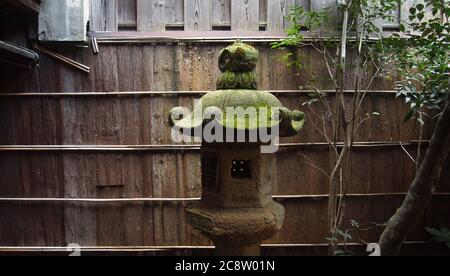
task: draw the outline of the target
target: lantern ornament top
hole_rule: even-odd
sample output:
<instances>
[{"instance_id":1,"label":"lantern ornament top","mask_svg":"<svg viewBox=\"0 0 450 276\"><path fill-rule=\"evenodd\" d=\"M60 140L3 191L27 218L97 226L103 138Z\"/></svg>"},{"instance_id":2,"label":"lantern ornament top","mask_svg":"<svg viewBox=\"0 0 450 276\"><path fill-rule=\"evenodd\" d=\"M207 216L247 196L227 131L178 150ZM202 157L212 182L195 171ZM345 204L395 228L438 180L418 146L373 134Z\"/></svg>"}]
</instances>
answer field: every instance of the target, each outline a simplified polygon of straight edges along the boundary
<instances>
[{"instance_id":1,"label":"lantern ornament top","mask_svg":"<svg viewBox=\"0 0 450 276\"><path fill-rule=\"evenodd\" d=\"M258 50L251 46L238 41L232 45L222 50L219 57L219 67L222 73L217 82L217 89L221 90L232 89L258 89L258 84L256 71L255 71L258 60L259 53Z\"/></svg>"},{"instance_id":2,"label":"lantern ornament top","mask_svg":"<svg viewBox=\"0 0 450 276\"><path fill-rule=\"evenodd\" d=\"M257 49L240 41L236 41L233 45L227 47L221 51L219 58L219 67L222 72L217 81L217 90L205 94L194 108L194 112L189 113L184 107L174 107L170 113L170 124L181 131L195 137L196 129L203 128L205 124L214 121L225 128L230 129L250 131L254 130L279 128L279 136L286 137L298 134L305 123L305 117L304 113L296 110L292 111L284 107L278 99L270 93L258 89L258 77L256 71L259 53Z\"/></svg>"}]
</instances>

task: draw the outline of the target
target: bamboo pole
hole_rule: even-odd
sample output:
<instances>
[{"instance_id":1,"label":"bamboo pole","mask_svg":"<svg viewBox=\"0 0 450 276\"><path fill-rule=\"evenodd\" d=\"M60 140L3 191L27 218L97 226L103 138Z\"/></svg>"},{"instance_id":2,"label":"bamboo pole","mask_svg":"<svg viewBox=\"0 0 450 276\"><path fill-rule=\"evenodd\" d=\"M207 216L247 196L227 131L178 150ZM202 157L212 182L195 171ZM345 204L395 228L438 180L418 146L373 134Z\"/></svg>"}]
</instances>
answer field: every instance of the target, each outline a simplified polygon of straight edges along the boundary
<instances>
[{"instance_id":1,"label":"bamboo pole","mask_svg":"<svg viewBox=\"0 0 450 276\"><path fill-rule=\"evenodd\" d=\"M90 72L90 67L87 66L80 63L55 52L49 50L35 43L34 42L33 46L35 49L67 65L84 72L89 74Z\"/></svg>"},{"instance_id":2,"label":"bamboo pole","mask_svg":"<svg viewBox=\"0 0 450 276\"><path fill-rule=\"evenodd\" d=\"M154 44L159 43L229 43L239 39L244 42L255 43L271 43L279 41L286 38L286 33L256 32L248 32L244 37L242 33L230 31L226 32L208 31L195 32L177 31L171 32L143 32L139 33L133 32L111 32L107 33L97 32L88 33L90 37L96 37L99 44L119 44L136 43L141 44L150 43ZM340 32L336 32L320 38L323 41L339 41ZM317 36L316 38L312 32L302 32L305 42L313 42L317 41ZM356 41L356 38L352 32L348 38L349 41ZM369 38L363 40L370 42L378 41L378 38Z\"/></svg>"},{"instance_id":3,"label":"bamboo pole","mask_svg":"<svg viewBox=\"0 0 450 276\"><path fill-rule=\"evenodd\" d=\"M87 97L110 96L162 96L201 96L212 91L125 91L121 92L41 92L19 93L11 92L13 93L6 92L0 93L0 97L72 97ZM277 95L293 95L293 96L313 93L316 91L310 90L264 90L270 93ZM397 91L393 90L372 90L368 92L369 94L384 95L395 95ZM331 94L335 93L335 90L321 90L321 92ZM344 93L350 94L355 93L355 90L345 90ZM367 91L359 91L361 92L365 92Z\"/></svg>"},{"instance_id":4,"label":"bamboo pole","mask_svg":"<svg viewBox=\"0 0 450 276\"><path fill-rule=\"evenodd\" d=\"M216 248L213 246L82 246L78 248L83 252L156 252L163 251L186 250L193 250L197 249L204 250L212 250ZM0 252L6 253L21 252L67 252L74 249L73 247L67 247L23 246L14 246L10 247L4 246L0 248ZM330 245L325 243L311 244L303 244L288 243L284 244L261 244L262 248L299 248L322 247L327 247ZM426 241L409 241L404 243L407 245L418 245L431 244L434 242ZM366 243L345 243L346 246L366 246ZM342 242L339 246L344 246Z\"/></svg>"},{"instance_id":5,"label":"bamboo pole","mask_svg":"<svg viewBox=\"0 0 450 276\"><path fill-rule=\"evenodd\" d=\"M53 203L101 203L105 204L110 203L174 203L197 202L201 200L201 198L102 198L104 199L98 198L0 198L0 203L42 203L46 202ZM328 199L329 195L324 193L323 195L277 195L273 196L273 200L309 200ZM371 194L349 194L345 197L352 198L364 198L387 197L403 197L407 195L407 193L373 193ZM433 197L449 197L450 193L434 193ZM341 193L338 197L343 197Z\"/></svg>"},{"instance_id":6,"label":"bamboo pole","mask_svg":"<svg viewBox=\"0 0 450 276\"><path fill-rule=\"evenodd\" d=\"M196 151L200 150L200 144L186 145L179 145L175 144L173 145L0 145L0 153L3 152L173 152ZM355 142L353 148L377 148L400 147L410 147L419 145L419 141L411 141L407 142ZM297 148L325 148L329 147L329 144L325 142L317 142L315 143L292 143L278 144L282 151L284 149L291 150ZM430 142L428 141L421 141L420 143L427 145ZM336 147L343 147L344 143L338 143Z\"/></svg>"}]
</instances>

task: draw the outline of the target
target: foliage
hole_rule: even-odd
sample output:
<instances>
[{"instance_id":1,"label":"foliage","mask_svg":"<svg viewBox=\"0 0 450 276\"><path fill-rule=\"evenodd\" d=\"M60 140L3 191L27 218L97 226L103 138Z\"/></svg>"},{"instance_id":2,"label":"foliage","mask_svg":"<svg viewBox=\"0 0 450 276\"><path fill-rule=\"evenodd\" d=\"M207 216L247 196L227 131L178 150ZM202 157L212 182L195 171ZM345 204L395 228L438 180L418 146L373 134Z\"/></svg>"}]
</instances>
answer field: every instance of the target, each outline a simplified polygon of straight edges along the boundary
<instances>
[{"instance_id":1,"label":"foliage","mask_svg":"<svg viewBox=\"0 0 450 276\"><path fill-rule=\"evenodd\" d=\"M304 42L305 38L302 32L309 30L315 30L319 29L324 26L327 21L326 13L324 12L307 11L302 7L295 5L293 5L287 18L287 19L291 24L290 28L287 31L287 37L284 39L273 43L272 46L273 49L284 49L288 48L294 50L288 52L281 56L281 61L289 66L302 67L302 63L298 58L294 58L294 53L296 48Z\"/></svg>"},{"instance_id":2,"label":"foliage","mask_svg":"<svg viewBox=\"0 0 450 276\"><path fill-rule=\"evenodd\" d=\"M342 15L342 23L337 26L330 26L325 12L306 11L301 7L294 7L288 18L291 22L291 27L287 33L287 38L272 45L274 49L288 49L282 59L289 66L302 67L300 51L296 52L298 48L306 46L316 51L323 58L322 62L334 87L336 100L334 105L327 95L329 95L315 86L315 72L311 73L307 83L309 89L314 91L308 95L312 98L303 104L310 112L309 120L317 132L322 134L330 146L330 155L331 171L327 172L316 165L304 155L305 162L322 172L329 180L328 223L330 236L327 240L330 244L330 255L348 254L347 250L341 251L338 245L341 241L345 243L352 238L348 232L340 230L345 216L346 208L346 193L349 189L351 175L352 151L356 132L361 125L372 117L382 115L377 112L368 112L362 109L364 100L379 72L378 68L368 68L375 63L367 45L371 43L372 33L377 32L379 37L381 32L374 23L378 19L385 19L393 18L393 11L398 9L399 0L338 0L339 11ZM347 88L346 84L353 81L355 85L351 103L346 102L344 94ZM346 71L348 67L354 67L355 72L354 79L348 81ZM321 104L324 112L316 112L311 106L317 104ZM353 59L347 59L350 48L355 55ZM362 79L373 72L374 73L367 83ZM308 38L303 35L307 30ZM365 83L366 87L361 87L361 83ZM342 141L343 147L337 145Z\"/></svg>"},{"instance_id":3,"label":"foliage","mask_svg":"<svg viewBox=\"0 0 450 276\"><path fill-rule=\"evenodd\" d=\"M381 39L375 46L377 51L385 53L391 53L393 63L399 76L397 97L403 96L406 103L410 105L411 110L407 116L406 119L417 116L417 114L429 110L440 110L443 106L449 93L450 83L450 0L425 0L425 4L418 4L409 10L409 21L402 23L402 29L407 31L402 35L396 34L390 37Z\"/></svg>"},{"instance_id":4,"label":"foliage","mask_svg":"<svg viewBox=\"0 0 450 276\"><path fill-rule=\"evenodd\" d=\"M357 25L354 26L365 30L365 38L369 39L370 36L376 34L381 34L383 30L382 30L374 23L378 20L381 20L393 23L398 20L396 12L398 8L404 1L396 0L361 0L357 2L357 9L351 14L355 17L359 16L362 17L361 22ZM401 25L399 30L404 31L404 25Z\"/></svg>"},{"instance_id":5,"label":"foliage","mask_svg":"<svg viewBox=\"0 0 450 276\"><path fill-rule=\"evenodd\" d=\"M447 228L443 228L439 230L437 229L430 228L426 228L427 232L431 234L434 237L432 238L438 242L442 242L446 243L447 247L449 247L450 249L450 230Z\"/></svg>"},{"instance_id":6,"label":"foliage","mask_svg":"<svg viewBox=\"0 0 450 276\"><path fill-rule=\"evenodd\" d=\"M361 242L367 244L364 240L360 237L362 233L385 227L385 224L371 223L367 226L363 226L357 221L352 219L350 222L350 227L345 230L337 229L334 235L326 238L327 241L342 245L337 248L334 253L335 256L356 256L357 254L349 249L348 244L352 241Z\"/></svg>"},{"instance_id":7,"label":"foliage","mask_svg":"<svg viewBox=\"0 0 450 276\"><path fill-rule=\"evenodd\" d=\"M324 25L327 20L326 14L324 11L320 12L312 11L307 11L302 7L296 5L292 6L289 14L287 20L291 23L291 27L287 31L287 37L284 39L273 43L272 46L273 49L290 47L296 47L300 45L304 40L303 31L311 30L319 28Z\"/></svg>"},{"instance_id":8,"label":"foliage","mask_svg":"<svg viewBox=\"0 0 450 276\"><path fill-rule=\"evenodd\" d=\"M417 117L420 123L427 109L441 109L446 101L449 90L450 45L449 32L450 0L425 0L424 4L418 4L410 9L410 17L405 21L400 22L399 31L388 38L377 23L381 20L394 22L398 21L398 7L406 0L338 0L339 10L343 17L341 26L330 26L325 12L306 11L301 7L294 6L288 18L292 24L287 33L287 38L272 45L273 49L282 49L289 50L281 59L289 66L303 67L302 57L297 49L304 46L312 47L322 56L324 65L334 86L336 101L334 105L328 95L314 85L315 72L307 81L311 99L302 104L310 111L308 118L317 132L322 134L330 146L330 153L331 172L327 172L304 156L307 163L321 171L330 181L328 216L330 235L330 254L347 254L346 250L341 250L337 244L353 239L350 233L341 229L346 207L345 201L351 176L352 150L356 132L361 124L380 113L362 110L364 100L375 79L383 75L387 79L397 79L398 97L403 96L411 108L407 118ZM351 104L346 102L344 92L351 81L355 83ZM354 80L349 79L346 69L354 66ZM322 104L324 112L317 112L310 107L316 104ZM353 54L352 59L347 59L350 48ZM420 160L420 143L416 160ZM342 141L343 147L338 149L337 143ZM319 119L319 123L313 120L314 116ZM358 228L357 222L352 228ZM304 37L307 30L308 38Z\"/></svg>"}]
</instances>

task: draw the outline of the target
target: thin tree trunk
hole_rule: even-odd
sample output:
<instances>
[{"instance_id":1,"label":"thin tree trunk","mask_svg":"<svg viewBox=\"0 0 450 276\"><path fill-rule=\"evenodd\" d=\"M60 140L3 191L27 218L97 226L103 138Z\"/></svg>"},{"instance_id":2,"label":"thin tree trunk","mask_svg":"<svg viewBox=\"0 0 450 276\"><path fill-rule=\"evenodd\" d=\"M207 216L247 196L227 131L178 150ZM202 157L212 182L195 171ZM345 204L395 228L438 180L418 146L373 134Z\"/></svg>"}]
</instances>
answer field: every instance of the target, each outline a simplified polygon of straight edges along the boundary
<instances>
[{"instance_id":1,"label":"thin tree trunk","mask_svg":"<svg viewBox=\"0 0 450 276\"><path fill-rule=\"evenodd\" d=\"M385 230L380 239L379 244L382 251L382 255L399 255L402 244L405 240L408 234L415 225L423 213L430 202L437 183L439 180L442 167L450 150L450 95L449 93L448 101L441 114L427 152L407 195L401 207L389 221Z\"/></svg>"},{"instance_id":2,"label":"thin tree trunk","mask_svg":"<svg viewBox=\"0 0 450 276\"><path fill-rule=\"evenodd\" d=\"M336 130L334 138L337 142L339 130L339 121L340 119L345 135L344 146L330 176L329 198L328 207L328 216L329 228L331 237L336 238L336 229L338 222L337 213L339 200L338 198L339 186L341 178L339 177L342 171L342 167L347 157L349 146L349 141L345 138L347 138L348 123L346 117L346 110L344 97L347 54L347 36L349 16L349 11L352 1L351 0L345 4L347 4L343 11L343 20L339 56L339 62L336 68L335 84L336 94L336 119L337 119L335 131ZM338 242L335 240L329 243L329 255L334 255L337 249Z\"/></svg>"}]
</instances>

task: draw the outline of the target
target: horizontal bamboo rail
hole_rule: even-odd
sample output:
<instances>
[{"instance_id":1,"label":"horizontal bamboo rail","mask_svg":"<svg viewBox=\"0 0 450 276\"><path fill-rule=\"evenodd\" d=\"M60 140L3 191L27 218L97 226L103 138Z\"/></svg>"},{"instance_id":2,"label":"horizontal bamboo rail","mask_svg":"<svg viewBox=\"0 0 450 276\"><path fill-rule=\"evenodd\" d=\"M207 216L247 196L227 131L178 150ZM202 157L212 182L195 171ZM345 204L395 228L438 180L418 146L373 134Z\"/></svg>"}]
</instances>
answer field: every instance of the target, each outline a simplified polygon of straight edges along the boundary
<instances>
[{"instance_id":1,"label":"horizontal bamboo rail","mask_svg":"<svg viewBox=\"0 0 450 276\"><path fill-rule=\"evenodd\" d=\"M43 202L52 203L96 203L100 204L117 203L182 203L197 202L201 200L201 198L113 198L105 199L97 198L0 198L0 203L45 203ZM288 200L311 200L328 199L330 195L324 194L322 195L276 195L272 198L279 201ZM345 196L348 198L363 198L386 197L403 197L407 195L407 193L375 193L369 194L349 194ZM434 193L433 197L449 197L450 193ZM338 197L342 197L342 195L338 195Z\"/></svg>"},{"instance_id":2,"label":"horizontal bamboo rail","mask_svg":"<svg viewBox=\"0 0 450 276\"><path fill-rule=\"evenodd\" d=\"M9 152L185 152L200 151L200 145L179 145L173 144L175 145L0 145L0 153ZM355 142L353 146L355 148L375 148L398 147L413 147L421 143L426 146L429 142L428 140L424 141L394 142ZM319 142L315 143L291 143L279 144L280 149L311 148L328 148L331 144L324 142ZM345 145L342 143L338 143L336 147L340 148Z\"/></svg>"},{"instance_id":3,"label":"horizontal bamboo rail","mask_svg":"<svg viewBox=\"0 0 450 276\"><path fill-rule=\"evenodd\" d=\"M229 43L239 39L245 42L264 43L270 43L279 41L287 36L282 33L273 33L249 32L243 35L242 32L235 32L229 31L225 32L209 31L194 32L184 31L172 31L170 32L90 32L88 36L97 38L98 44L105 44L140 43L138 44L147 43L185 43L189 42L194 43Z\"/></svg>"},{"instance_id":4,"label":"horizontal bamboo rail","mask_svg":"<svg viewBox=\"0 0 450 276\"><path fill-rule=\"evenodd\" d=\"M176 152L195 151L200 150L200 145L116 145L49 145L0 145L0 153L3 152Z\"/></svg>"},{"instance_id":5,"label":"horizontal bamboo rail","mask_svg":"<svg viewBox=\"0 0 450 276\"><path fill-rule=\"evenodd\" d=\"M95 97L106 96L129 97L135 97L144 96L148 97L167 96L201 96L211 91L124 91L122 92L38 92L20 93L0 92L0 97L57 97L55 98L64 97ZM264 90L276 95L291 95L293 96L301 94L309 94L317 91L312 90ZM395 95L397 91L393 90L371 90L367 91L359 91L360 93L364 93L380 95ZM320 90L321 92L329 94L334 94L336 90ZM356 92L353 90L345 90L344 93L352 94Z\"/></svg>"},{"instance_id":6,"label":"horizontal bamboo rail","mask_svg":"<svg viewBox=\"0 0 450 276\"><path fill-rule=\"evenodd\" d=\"M164 251L187 250L203 249L204 250L212 250L216 248L213 246L82 246L78 248L83 252L153 252ZM76 248L73 247L37 247L15 246L7 247L0 247L0 252L6 253L21 252L68 252ZM328 247L330 244L322 243L317 244L263 244L261 248L299 248L322 247ZM419 245L434 244L434 242L426 241L406 241L404 245ZM366 243L346 243L347 246L366 246ZM340 244L342 247L344 244Z\"/></svg>"},{"instance_id":7,"label":"horizontal bamboo rail","mask_svg":"<svg viewBox=\"0 0 450 276\"><path fill-rule=\"evenodd\" d=\"M211 31L182 31L160 32L137 32L133 31L129 32L90 32L88 36L97 38L98 44L134 44L181 43L231 43L238 39L244 42L251 43L271 43L279 41L286 38L286 34L279 32L246 32L244 35L242 32L230 31L223 32ZM327 35L320 38L323 41L339 41L340 37L338 32L334 33L328 33ZM302 33L305 42L312 42L318 40L314 33L306 31ZM365 41L377 41L380 39L372 36L371 38L365 39ZM354 34L349 36L348 41L356 41Z\"/></svg>"}]
</instances>

